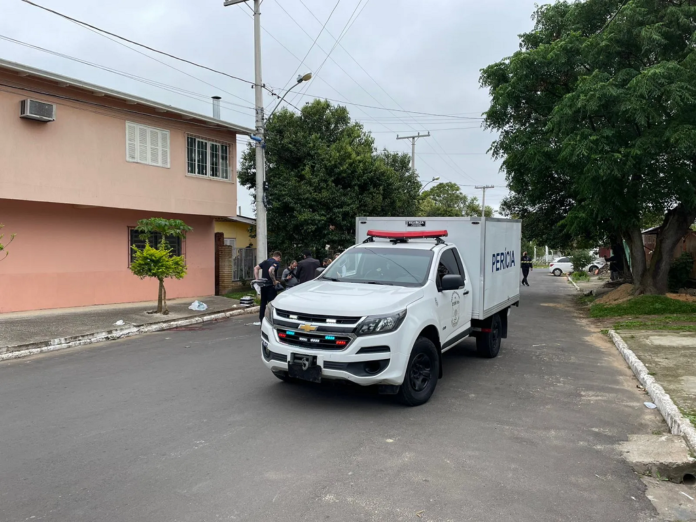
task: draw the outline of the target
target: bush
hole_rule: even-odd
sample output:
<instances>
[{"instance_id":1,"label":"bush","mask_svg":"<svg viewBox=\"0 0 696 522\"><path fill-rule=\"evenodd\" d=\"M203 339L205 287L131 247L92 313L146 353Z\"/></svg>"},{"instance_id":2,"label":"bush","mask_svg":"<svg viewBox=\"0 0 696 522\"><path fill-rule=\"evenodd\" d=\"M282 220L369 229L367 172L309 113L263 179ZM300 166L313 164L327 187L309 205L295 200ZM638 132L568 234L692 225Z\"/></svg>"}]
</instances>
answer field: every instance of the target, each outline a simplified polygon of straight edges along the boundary
<instances>
[{"instance_id":1,"label":"bush","mask_svg":"<svg viewBox=\"0 0 696 522\"><path fill-rule=\"evenodd\" d=\"M686 251L676 260L674 260L670 268L668 279L669 288L672 292L676 292L680 289L685 287L689 280L693 267L694 261L692 255Z\"/></svg>"},{"instance_id":2,"label":"bush","mask_svg":"<svg viewBox=\"0 0 696 522\"><path fill-rule=\"evenodd\" d=\"M571 276L574 281L588 281L591 279L590 278L589 274L584 271L576 271Z\"/></svg>"},{"instance_id":3,"label":"bush","mask_svg":"<svg viewBox=\"0 0 696 522\"><path fill-rule=\"evenodd\" d=\"M588 251L584 250L576 250L569 256L573 265L574 272L583 272L586 266L592 262L592 257Z\"/></svg>"}]
</instances>

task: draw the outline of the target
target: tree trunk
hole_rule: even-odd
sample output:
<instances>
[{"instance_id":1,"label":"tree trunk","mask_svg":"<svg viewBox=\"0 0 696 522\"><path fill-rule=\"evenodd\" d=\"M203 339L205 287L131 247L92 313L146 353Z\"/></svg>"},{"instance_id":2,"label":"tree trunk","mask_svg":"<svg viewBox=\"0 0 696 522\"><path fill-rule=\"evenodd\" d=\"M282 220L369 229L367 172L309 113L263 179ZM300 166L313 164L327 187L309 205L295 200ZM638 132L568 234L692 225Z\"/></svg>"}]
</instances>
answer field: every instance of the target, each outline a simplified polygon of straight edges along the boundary
<instances>
[{"instance_id":1,"label":"tree trunk","mask_svg":"<svg viewBox=\"0 0 696 522\"><path fill-rule=\"evenodd\" d=\"M162 280L161 284L162 290L162 297L163 309L162 313L163 315L167 315L170 313L169 312L166 299L166 289L164 285L164 281Z\"/></svg>"},{"instance_id":2,"label":"tree trunk","mask_svg":"<svg viewBox=\"0 0 696 522\"><path fill-rule=\"evenodd\" d=\"M647 264L642 234L640 228L636 226L625 231L624 236L625 241L628 243L629 247L631 262L630 269L633 279L634 284L638 284L643 279L647 269ZM627 266L625 270L629 270Z\"/></svg>"},{"instance_id":3,"label":"tree trunk","mask_svg":"<svg viewBox=\"0 0 696 522\"><path fill-rule=\"evenodd\" d=\"M160 314L163 312L163 302L164 284L163 279L158 279L159 282L158 297L157 313Z\"/></svg>"},{"instance_id":4,"label":"tree trunk","mask_svg":"<svg viewBox=\"0 0 696 522\"><path fill-rule=\"evenodd\" d=\"M668 212L657 234L655 247L650 264L645 271L640 279L634 279L637 281L636 294L646 294L661 295L668 292L668 282L669 272L673 259L675 248L685 235L696 218L696 211L687 211L681 204Z\"/></svg>"}]
</instances>

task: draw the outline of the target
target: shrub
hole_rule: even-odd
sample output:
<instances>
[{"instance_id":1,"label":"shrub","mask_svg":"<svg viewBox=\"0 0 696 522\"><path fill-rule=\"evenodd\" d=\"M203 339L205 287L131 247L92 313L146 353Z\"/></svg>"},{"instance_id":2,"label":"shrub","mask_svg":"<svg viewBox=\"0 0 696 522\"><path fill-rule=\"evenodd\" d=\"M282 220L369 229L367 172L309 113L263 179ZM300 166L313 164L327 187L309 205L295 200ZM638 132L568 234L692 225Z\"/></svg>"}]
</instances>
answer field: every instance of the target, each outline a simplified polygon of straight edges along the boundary
<instances>
[{"instance_id":1,"label":"shrub","mask_svg":"<svg viewBox=\"0 0 696 522\"><path fill-rule=\"evenodd\" d=\"M586 266L592 262L592 257L588 251L584 250L576 250L569 256L573 265L574 272L583 272Z\"/></svg>"},{"instance_id":2,"label":"shrub","mask_svg":"<svg viewBox=\"0 0 696 522\"><path fill-rule=\"evenodd\" d=\"M689 280L691 272L693 268L694 261L692 255L685 251L678 259L674 260L670 268L668 277L669 289L676 293L679 289L684 288Z\"/></svg>"}]
</instances>

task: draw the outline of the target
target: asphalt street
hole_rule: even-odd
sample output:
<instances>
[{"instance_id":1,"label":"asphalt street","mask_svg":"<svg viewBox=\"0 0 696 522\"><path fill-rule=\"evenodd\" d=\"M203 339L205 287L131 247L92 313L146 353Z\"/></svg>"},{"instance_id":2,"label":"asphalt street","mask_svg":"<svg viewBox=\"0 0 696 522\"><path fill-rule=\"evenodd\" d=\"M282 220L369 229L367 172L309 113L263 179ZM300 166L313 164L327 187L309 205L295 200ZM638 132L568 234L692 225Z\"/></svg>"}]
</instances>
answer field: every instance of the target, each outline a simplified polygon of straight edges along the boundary
<instances>
[{"instance_id":1,"label":"asphalt street","mask_svg":"<svg viewBox=\"0 0 696 522\"><path fill-rule=\"evenodd\" d=\"M193 329L159 333L0 364L0 521L142 521L154 522L239 520L248 521L624 521L631 522L657 519L642 482L620 455L615 446L630 434L650 433L656 414L643 408L643 399L617 351L583 325L572 305L572 288L563 280L534 271L519 309L513 309L508 337L497 360L477 359L470 339L445 355L444 374L430 403L409 409L369 390L340 386L287 384L276 379L261 363L258 333L250 316Z\"/></svg>"}]
</instances>

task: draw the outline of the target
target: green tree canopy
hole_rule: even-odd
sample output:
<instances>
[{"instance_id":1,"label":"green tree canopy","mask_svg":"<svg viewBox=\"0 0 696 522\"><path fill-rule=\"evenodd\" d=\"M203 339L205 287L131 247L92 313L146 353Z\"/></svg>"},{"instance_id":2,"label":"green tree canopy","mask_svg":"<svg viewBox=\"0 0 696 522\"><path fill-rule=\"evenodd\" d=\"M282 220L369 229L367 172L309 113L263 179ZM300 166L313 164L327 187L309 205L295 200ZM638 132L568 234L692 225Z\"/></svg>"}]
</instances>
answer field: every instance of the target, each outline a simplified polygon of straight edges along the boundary
<instances>
[{"instance_id":1,"label":"green tree canopy","mask_svg":"<svg viewBox=\"0 0 696 522\"><path fill-rule=\"evenodd\" d=\"M495 157L502 159L512 197L503 206L509 213L520 217L534 229L529 240L555 238L559 246L612 236L624 238L630 245L633 276L639 293L665 293L667 280L673 249L696 217L696 56L693 49L696 30L696 6L685 0L587 0L579 2L559 2L536 9L534 30L521 36L520 50L512 56L483 70L480 83L491 91L492 103L486 114L487 127L500 132L491 149ZM662 223L651 265L647 267L640 226L654 220L658 215Z\"/></svg>"},{"instance_id":2,"label":"green tree canopy","mask_svg":"<svg viewBox=\"0 0 696 522\"><path fill-rule=\"evenodd\" d=\"M362 125L351 120L348 109L318 100L304 106L299 114L284 109L277 112L268 120L266 130L266 177L268 184L266 195L270 205L267 212L269 248L283 251L286 258L296 255L305 247L320 255L328 243L334 249L346 248L355 243L355 224L357 216L407 216L416 214L420 185L416 173L411 171L409 155L386 152L377 153L372 136L363 130ZM240 184L256 191L255 151L251 145L242 155L239 177Z\"/></svg>"},{"instance_id":3,"label":"green tree canopy","mask_svg":"<svg viewBox=\"0 0 696 522\"><path fill-rule=\"evenodd\" d=\"M418 212L418 216L442 217L481 216L481 206L476 197L469 197L461 192L459 185L451 182L437 184L421 194ZM486 217L492 217L493 213L493 209L487 205L486 210Z\"/></svg>"}]
</instances>

